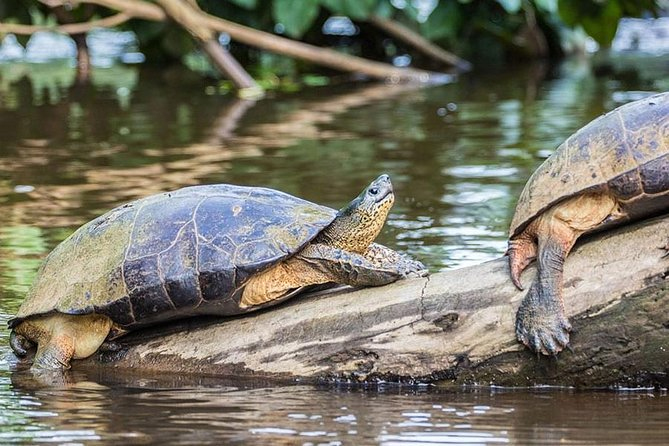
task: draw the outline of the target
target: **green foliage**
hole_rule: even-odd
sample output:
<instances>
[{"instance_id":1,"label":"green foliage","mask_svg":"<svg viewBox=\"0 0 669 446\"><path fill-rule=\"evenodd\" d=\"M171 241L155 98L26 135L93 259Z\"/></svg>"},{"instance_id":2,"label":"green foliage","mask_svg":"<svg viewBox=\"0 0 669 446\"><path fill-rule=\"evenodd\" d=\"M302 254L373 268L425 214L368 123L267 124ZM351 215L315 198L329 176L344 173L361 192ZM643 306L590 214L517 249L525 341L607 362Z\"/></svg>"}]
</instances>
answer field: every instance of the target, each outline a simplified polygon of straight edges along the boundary
<instances>
[{"instance_id":1,"label":"green foliage","mask_svg":"<svg viewBox=\"0 0 669 446\"><path fill-rule=\"evenodd\" d=\"M619 20L623 17L638 17L647 12L657 15L659 11L658 0L610 0L606 1L590 0L559 0L558 5L559 16L566 25L572 27L582 26L586 33L602 45L608 46L614 38Z\"/></svg>"},{"instance_id":2,"label":"green foliage","mask_svg":"<svg viewBox=\"0 0 669 446\"><path fill-rule=\"evenodd\" d=\"M445 2L440 2L425 22L421 24L420 28L423 35L430 40L435 40L444 39L451 40L455 39L458 30L464 18L462 12L462 8L455 1L449 1Z\"/></svg>"},{"instance_id":3,"label":"green foliage","mask_svg":"<svg viewBox=\"0 0 669 446\"><path fill-rule=\"evenodd\" d=\"M558 4L558 0L534 0L534 3L538 9L543 11L553 16L557 14Z\"/></svg>"},{"instance_id":4,"label":"green foliage","mask_svg":"<svg viewBox=\"0 0 669 446\"><path fill-rule=\"evenodd\" d=\"M275 21L282 24L285 28L285 33L294 38L299 38L309 29L318 15L320 8L320 4L318 0L274 0L272 4L272 10Z\"/></svg>"},{"instance_id":5,"label":"green foliage","mask_svg":"<svg viewBox=\"0 0 669 446\"><path fill-rule=\"evenodd\" d=\"M355 20L364 20L370 16L378 6L378 0L321 0L322 5L333 13L339 15L347 16Z\"/></svg>"},{"instance_id":6,"label":"green foliage","mask_svg":"<svg viewBox=\"0 0 669 446\"><path fill-rule=\"evenodd\" d=\"M390 53L381 41L373 42L354 39L385 39L385 34L378 32L365 32L372 26L364 23L373 14L397 21L442 46L464 56L475 56L486 59L505 57L508 53L531 54L531 48L523 53L523 46L527 35L539 36L547 41L550 48L559 53L561 46L559 39L566 42L566 28L583 30L603 46L609 45L615 34L620 17L639 17L648 13L657 14L664 0L439 0L430 14L421 7L426 4L417 0L394 2L383 0L197 0L199 6L210 14L257 29L272 32L281 24L286 35L295 39L305 39L317 45L329 45L332 38L322 36L319 32L323 19L330 15L346 16L357 22L362 34L347 40L347 51L354 53L362 48L367 52L366 57L386 58ZM174 23L133 20L122 26L137 33L141 50L151 62L181 61L206 72L206 64L190 54L196 49L191 37ZM27 0L19 2L0 2L0 22L38 25L55 25L56 21L52 10L39 0ZM95 8L93 17L106 17L111 11L99 6L82 5L75 3L70 12L76 20L85 20L90 8ZM261 62L260 53L232 42L231 49L244 65ZM272 69L280 71L281 67L272 65ZM27 39L19 36L20 41L25 44ZM403 46L398 38L394 45Z\"/></svg>"}]
</instances>

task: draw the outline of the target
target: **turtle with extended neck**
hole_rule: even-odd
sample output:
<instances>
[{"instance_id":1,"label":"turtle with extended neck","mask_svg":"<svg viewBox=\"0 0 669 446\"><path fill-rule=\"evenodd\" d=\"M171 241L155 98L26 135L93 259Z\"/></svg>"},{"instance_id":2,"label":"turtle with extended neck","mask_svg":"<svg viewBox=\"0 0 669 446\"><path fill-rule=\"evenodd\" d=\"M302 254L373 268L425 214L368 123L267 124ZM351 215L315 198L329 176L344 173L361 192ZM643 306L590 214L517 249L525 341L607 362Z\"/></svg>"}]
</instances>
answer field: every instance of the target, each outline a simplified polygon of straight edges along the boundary
<instances>
[{"instance_id":1,"label":"turtle with extended neck","mask_svg":"<svg viewBox=\"0 0 669 446\"><path fill-rule=\"evenodd\" d=\"M16 355L25 356L30 348L38 346L32 367L46 369L69 368L71 359L89 357L104 343L134 329L171 320L200 315L236 315L276 304L316 284L333 283L361 286L383 285L405 277L426 275L427 271L423 265L373 241L379 233L394 201L393 187L388 175L382 175L365 188L361 194L339 212L271 189L220 184L190 187L141 199L116 208L81 227L52 251L45 260L26 299L9 325L11 329L10 343Z\"/></svg>"}]
</instances>

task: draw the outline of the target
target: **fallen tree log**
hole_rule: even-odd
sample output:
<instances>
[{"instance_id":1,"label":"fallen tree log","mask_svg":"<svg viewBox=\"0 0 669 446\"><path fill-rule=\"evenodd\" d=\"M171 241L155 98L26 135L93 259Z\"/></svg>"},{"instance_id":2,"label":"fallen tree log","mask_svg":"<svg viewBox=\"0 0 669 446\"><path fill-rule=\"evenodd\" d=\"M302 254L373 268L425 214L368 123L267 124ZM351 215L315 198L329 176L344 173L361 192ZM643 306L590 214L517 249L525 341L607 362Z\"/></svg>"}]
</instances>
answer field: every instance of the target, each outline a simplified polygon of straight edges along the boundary
<instances>
[{"instance_id":1,"label":"fallen tree log","mask_svg":"<svg viewBox=\"0 0 669 446\"><path fill-rule=\"evenodd\" d=\"M524 294L510 283L506 258L462 269L433 274L427 278L401 281L388 286L298 298L268 311L225 321L190 320L176 327L177 333L138 333L130 336L123 351L103 354L73 364L74 368L159 371L302 380L337 379L360 381L384 380L520 386L544 384L590 387L621 385L669 385L669 259L659 247L665 246L669 232L669 217L643 222L583 240L565 262L565 307L574 327L570 351L564 351L557 357L538 357L517 343L514 333L515 312ZM523 274L523 283L528 286L535 273L533 266Z\"/></svg>"}]
</instances>

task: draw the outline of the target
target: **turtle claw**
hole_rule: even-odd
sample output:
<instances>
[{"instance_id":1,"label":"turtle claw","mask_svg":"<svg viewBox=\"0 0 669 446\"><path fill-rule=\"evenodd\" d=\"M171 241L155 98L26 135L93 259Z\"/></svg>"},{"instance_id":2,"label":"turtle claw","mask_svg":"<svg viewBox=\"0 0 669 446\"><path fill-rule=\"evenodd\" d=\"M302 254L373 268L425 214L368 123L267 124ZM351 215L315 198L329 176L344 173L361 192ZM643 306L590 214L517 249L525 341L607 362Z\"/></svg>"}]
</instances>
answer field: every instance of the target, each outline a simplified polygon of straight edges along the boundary
<instances>
[{"instance_id":1,"label":"turtle claw","mask_svg":"<svg viewBox=\"0 0 669 446\"><path fill-rule=\"evenodd\" d=\"M409 259L405 259L403 263L399 268L401 275L406 278L417 278L424 277L428 275L428 270L421 262Z\"/></svg>"},{"instance_id":2,"label":"turtle claw","mask_svg":"<svg viewBox=\"0 0 669 446\"><path fill-rule=\"evenodd\" d=\"M555 356L569 345L569 333L572 328L561 307L557 301L544 301L540 304L535 300L531 305L526 297L518 311L516 322L516 333L517 339L533 351L548 356Z\"/></svg>"}]
</instances>

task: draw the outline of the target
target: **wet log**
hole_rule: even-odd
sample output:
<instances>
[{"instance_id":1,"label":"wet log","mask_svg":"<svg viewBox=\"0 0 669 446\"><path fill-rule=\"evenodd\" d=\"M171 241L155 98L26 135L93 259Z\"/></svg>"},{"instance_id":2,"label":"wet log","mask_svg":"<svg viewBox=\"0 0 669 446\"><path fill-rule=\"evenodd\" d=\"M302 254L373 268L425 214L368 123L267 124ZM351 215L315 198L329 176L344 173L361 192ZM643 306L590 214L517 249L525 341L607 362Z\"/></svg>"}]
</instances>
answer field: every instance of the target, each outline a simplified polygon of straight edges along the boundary
<instances>
[{"instance_id":1,"label":"wet log","mask_svg":"<svg viewBox=\"0 0 669 446\"><path fill-rule=\"evenodd\" d=\"M272 309L237 319L208 321L192 320L178 327L178 333L166 334L135 333L121 352L102 354L75 364L73 368L124 369L192 373L314 381L332 379L373 382L386 381L525 386L532 385L564 385L587 387L622 385L669 385L669 257L663 257L669 231L669 219L665 216L583 239L565 263L565 305L573 325L571 351L564 351L557 357L539 357L517 343L514 333L514 315L524 293L515 289L509 279L505 257L471 267L437 273L423 279L404 280L388 286L298 298ZM523 275L523 283L527 286L536 274L532 266Z\"/></svg>"}]
</instances>

